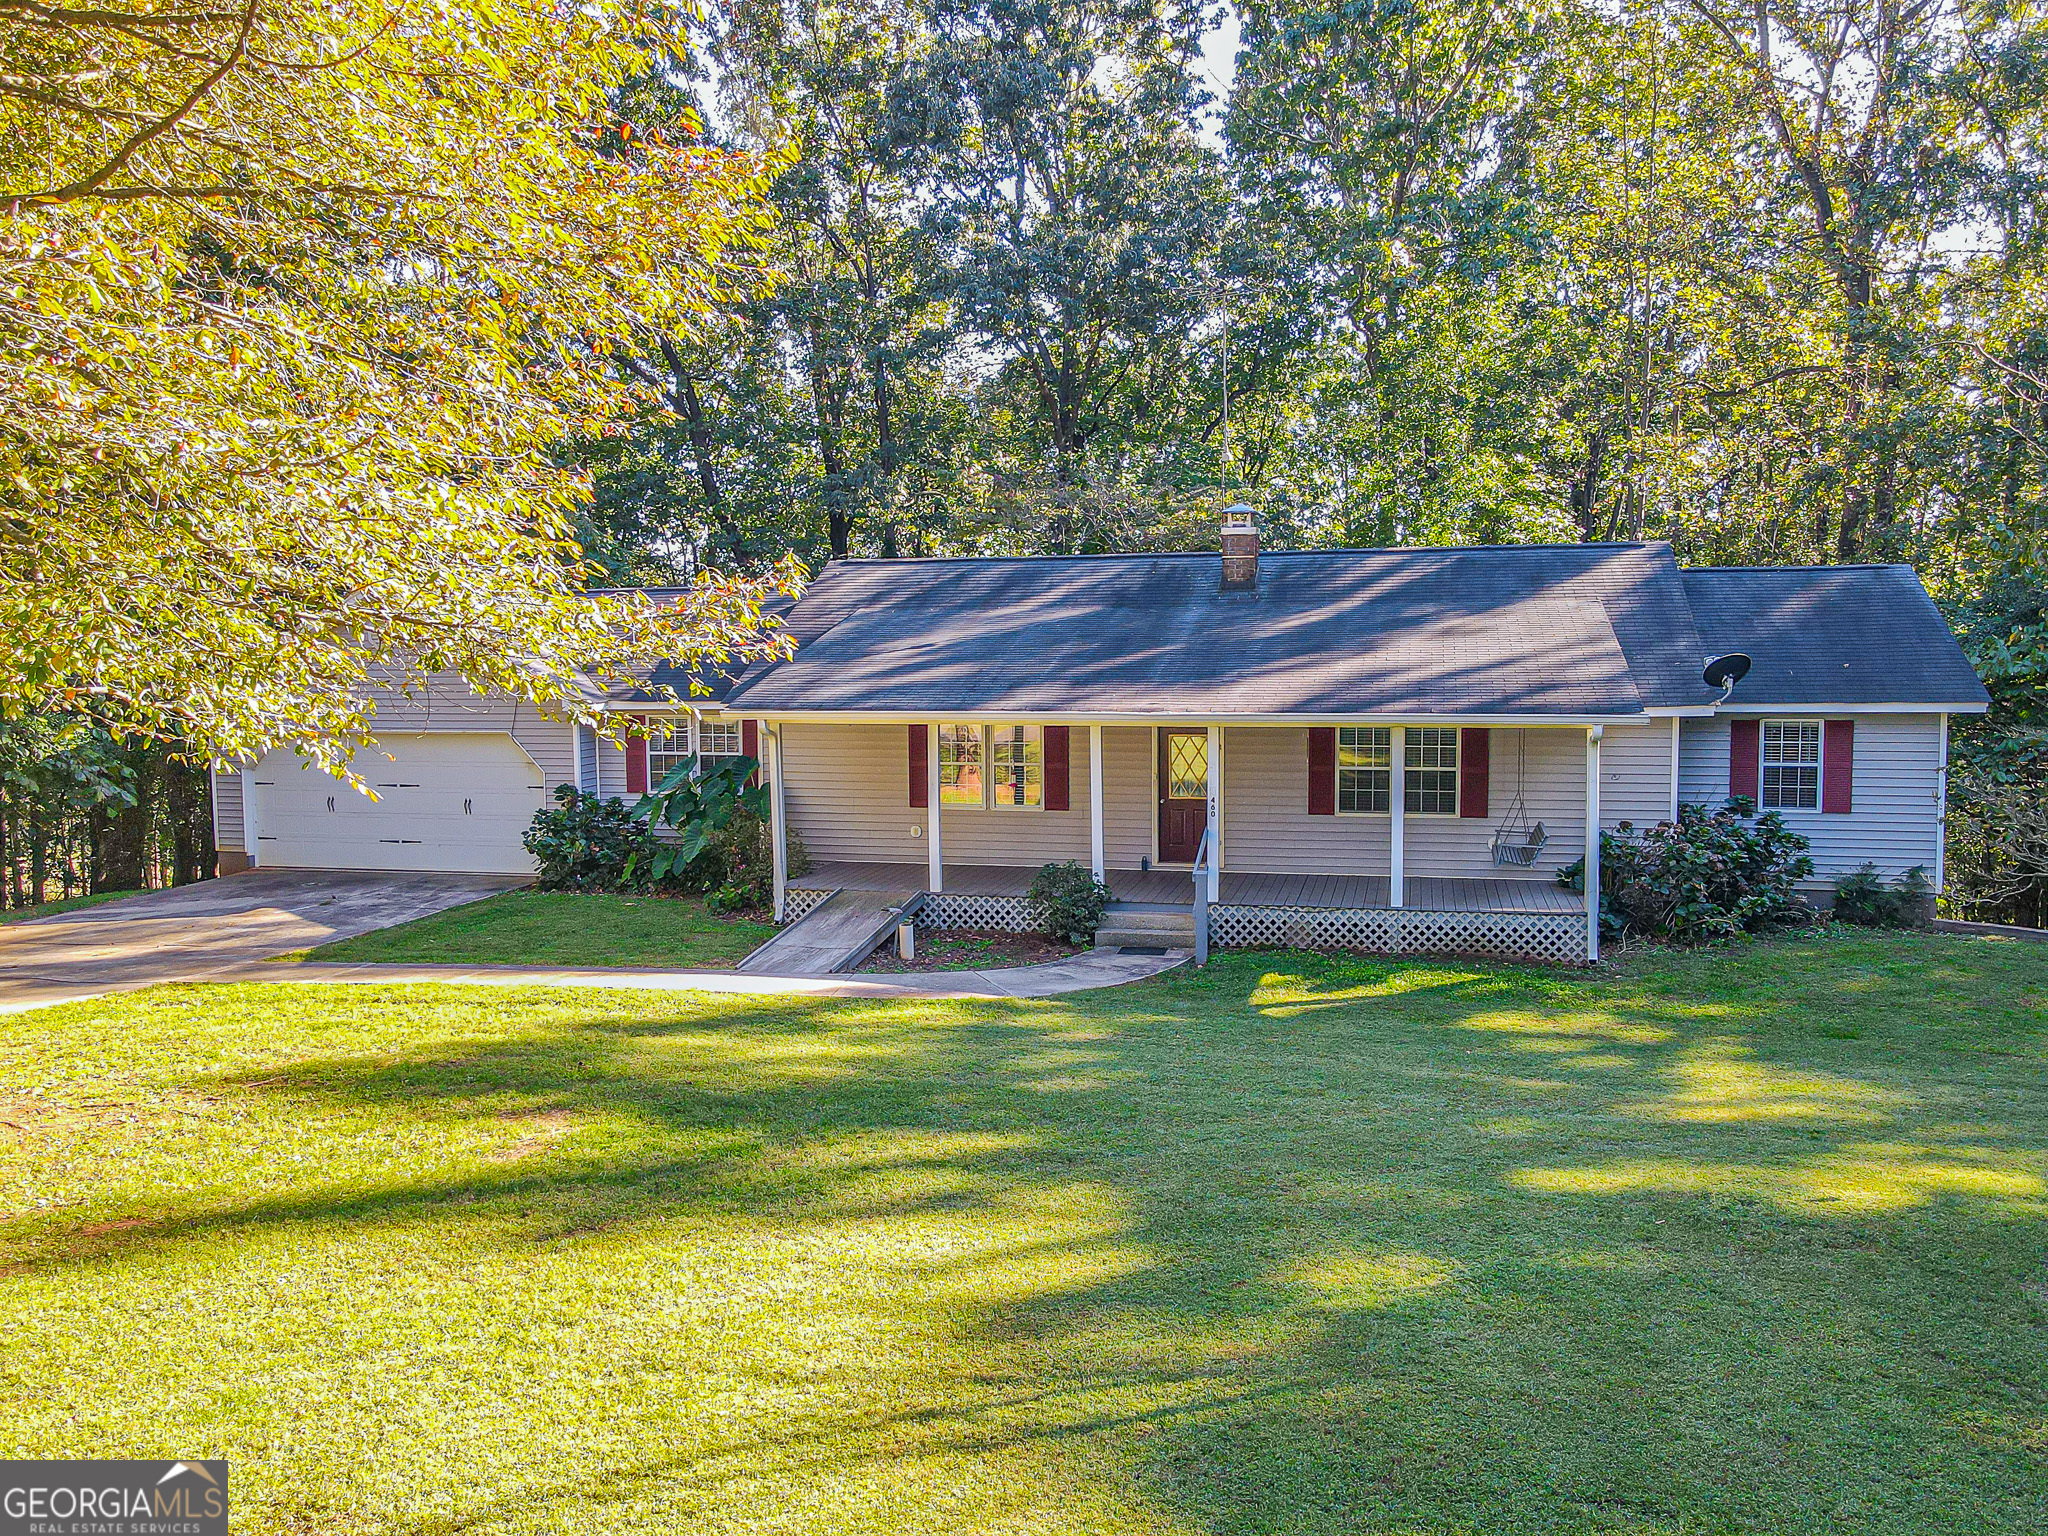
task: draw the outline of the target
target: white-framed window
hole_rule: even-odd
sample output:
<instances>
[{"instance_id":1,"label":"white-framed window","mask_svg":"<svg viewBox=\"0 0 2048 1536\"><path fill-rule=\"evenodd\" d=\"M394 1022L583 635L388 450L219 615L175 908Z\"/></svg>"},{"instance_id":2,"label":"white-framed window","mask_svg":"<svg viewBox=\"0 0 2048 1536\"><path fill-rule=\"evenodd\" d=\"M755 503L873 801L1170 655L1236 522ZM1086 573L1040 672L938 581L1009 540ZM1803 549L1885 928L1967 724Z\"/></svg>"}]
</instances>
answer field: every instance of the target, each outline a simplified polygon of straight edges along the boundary
<instances>
[{"instance_id":1,"label":"white-framed window","mask_svg":"<svg viewBox=\"0 0 2048 1536\"><path fill-rule=\"evenodd\" d=\"M1761 728L1761 809L1818 809L1820 796L1822 726L1820 720L1765 720Z\"/></svg>"},{"instance_id":2,"label":"white-framed window","mask_svg":"<svg viewBox=\"0 0 2048 1536\"><path fill-rule=\"evenodd\" d=\"M1391 802L1391 733L1388 727L1339 727L1337 732L1336 807L1339 814L1388 814Z\"/></svg>"},{"instance_id":3,"label":"white-framed window","mask_svg":"<svg viewBox=\"0 0 2048 1536\"><path fill-rule=\"evenodd\" d=\"M1043 739L1041 725L1017 724L994 724L989 727L989 778L991 803L998 808L1039 810L1043 808Z\"/></svg>"},{"instance_id":4,"label":"white-framed window","mask_svg":"<svg viewBox=\"0 0 2048 1536\"><path fill-rule=\"evenodd\" d=\"M686 718L666 727L650 721L647 754L648 788L657 791L668 774L690 758L690 740L689 725Z\"/></svg>"},{"instance_id":5,"label":"white-framed window","mask_svg":"<svg viewBox=\"0 0 2048 1536\"><path fill-rule=\"evenodd\" d=\"M976 808L985 807L987 795L983 733L979 724L942 724L938 728L940 804Z\"/></svg>"},{"instance_id":6,"label":"white-framed window","mask_svg":"<svg viewBox=\"0 0 2048 1536\"><path fill-rule=\"evenodd\" d=\"M721 759L739 756L743 750L742 725L737 721L700 720L697 725L698 739L698 754L700 769L712 766Z\"/></svg>"},{"instance_id":7,"label":"white-framed window","mask_svg":"<svg viewBox=\"0 0 2048 1536\"><path fill-rule=\"evenodd\" d=\"M1404 807L1407 814L1456 816L1458 812L1459 730L1454 727L1409 727L1406 732L1404 771Z\"/></svg>"}]
</instances>

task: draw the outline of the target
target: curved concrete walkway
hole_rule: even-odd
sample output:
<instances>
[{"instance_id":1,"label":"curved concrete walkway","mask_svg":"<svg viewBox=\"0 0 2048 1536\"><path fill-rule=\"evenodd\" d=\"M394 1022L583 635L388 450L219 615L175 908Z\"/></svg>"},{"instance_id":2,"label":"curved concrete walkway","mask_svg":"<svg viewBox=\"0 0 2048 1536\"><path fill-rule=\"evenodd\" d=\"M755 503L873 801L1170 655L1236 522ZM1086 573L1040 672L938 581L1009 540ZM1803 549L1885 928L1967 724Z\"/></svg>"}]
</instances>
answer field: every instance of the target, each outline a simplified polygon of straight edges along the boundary
<instances>
[{"instance_id":1,"label":"curved concrete walkway","mask_svg":"<svg viewBox=\"0 0 2048 1536\"><path fill-rule=\"evenodd\" d=\"M819 976L776 976L712 970L433 965L280 961L241 966L206 977L215 982L357 984L388 985L422 983L480 985L592 987L612 989L694 991L765 996L979 998L1040 998L1145 980L1188 963L1190 951L1172 949L1160 955L1126 955L1114 949L1099 949L1065 959L1029 966L973 971L948 971Z\"/></svg>"}]
</instances>

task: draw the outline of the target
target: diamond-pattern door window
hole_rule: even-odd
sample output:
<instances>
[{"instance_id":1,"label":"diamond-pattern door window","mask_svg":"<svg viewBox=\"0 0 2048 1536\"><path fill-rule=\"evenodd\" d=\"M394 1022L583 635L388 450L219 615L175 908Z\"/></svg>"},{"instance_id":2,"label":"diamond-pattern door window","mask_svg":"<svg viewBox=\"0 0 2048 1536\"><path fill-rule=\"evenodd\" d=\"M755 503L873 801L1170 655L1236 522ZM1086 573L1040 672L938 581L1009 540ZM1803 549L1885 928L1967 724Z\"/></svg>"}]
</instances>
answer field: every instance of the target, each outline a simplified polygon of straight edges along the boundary
<instances>
[{"instance_id":1,"label":"diamond-pattern door window","mask_svg":"<svg viewBox=\"0 0 2048 1536\"><path fill-rule=\"evenodd\" d=\"M1167 750L1167 798L1189 800L1206 799L1208 790L1207 735L1178 734L1169 736Z\"/></svg>"}]
</instances>

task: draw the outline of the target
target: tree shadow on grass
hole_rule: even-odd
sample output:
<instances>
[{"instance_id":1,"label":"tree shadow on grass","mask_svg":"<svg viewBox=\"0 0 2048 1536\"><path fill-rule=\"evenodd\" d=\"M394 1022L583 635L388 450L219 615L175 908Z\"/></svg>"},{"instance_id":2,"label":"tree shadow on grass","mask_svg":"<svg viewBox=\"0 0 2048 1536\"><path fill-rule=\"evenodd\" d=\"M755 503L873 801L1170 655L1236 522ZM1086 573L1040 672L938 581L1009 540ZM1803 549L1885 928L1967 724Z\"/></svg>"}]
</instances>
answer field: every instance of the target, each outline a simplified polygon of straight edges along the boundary
<instances>
[{"instance_id":1,"label":"tree shadow on grass","mask_svg":"<svg viewBox=\"0 0 2048 1536\"><path fill-rule=\"evenodd\" d=\"M488 1129L508 1115L563 1114L582 1129L524 1162L470 1166L355 1194L311 1191L95 1236L71 1254L131 1252L224 1230L470 1220L477 1209L535 1211L506 1241L543 1242L717 1217L857 1237L965 1229L972 1240L889 1253L895 1281L860 1304L914 1331L926 1354L709 1447L537 1478L520 1496L522 1516L603 1506L730 1510L779 1477L802 1483L908 1464L1114 1450L1079 1462L1137 1517L1201 1531L1860 1529L2028 1529L2044 1498L2040 1277L2048 1107L2036 1058L1970 1057L1929 1021L1921 983L1856 952L1786 950L1770 956L1599 980L1491 967L1231 955L1195 979L1053 1003L894 1007L787 1001L592 1009L521 1038L420 1044L386 1060L307 1060L255 1090L317 1112L375 1110ZM460 1525L511 1517L485 1500Z\"/></svg>"}]
</instances>

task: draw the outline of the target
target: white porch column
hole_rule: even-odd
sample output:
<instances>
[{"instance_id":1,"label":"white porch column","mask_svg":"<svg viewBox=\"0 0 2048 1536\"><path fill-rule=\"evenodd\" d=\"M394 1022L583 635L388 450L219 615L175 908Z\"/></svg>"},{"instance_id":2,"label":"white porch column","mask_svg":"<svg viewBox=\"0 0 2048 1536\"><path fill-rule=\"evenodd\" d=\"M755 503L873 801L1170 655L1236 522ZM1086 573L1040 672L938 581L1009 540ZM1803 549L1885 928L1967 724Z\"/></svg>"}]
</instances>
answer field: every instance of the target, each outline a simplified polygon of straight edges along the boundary
<instances>
[{"instance_id":1,"label":"white porch column","mask_svg":"<svg viewBox=\"0 0 2048 1536\"><path fill-rule=\"evenodd\" d=\"M1681 718L1674 716L1671 722L1671 745L1672 757L1669 819L1675 824L1678 820L1680 803L1680 764L1682 748L1681 729Z\"/></svg>"},{"instance_id":2,"label":"white porch column","mask_svg":"<svg viewBox=\"0 0 2048 1536\"><path fill-rule=\"evenodd\" d=\"M1220 875L1223 862L1223 831L1221 811L1222 765L1222 735L1220 726L1207 726L1207 823L1213 834L1208 886L1208 899L1212 904L1220 900Z\"/></svg>"},{"instance_id":3,"label":"white porch column","mask_svg":"<svg viewBox=\"0 0 2048 1536\"><path fill-rule=\"evenodd\" d=\"M942 820L940 754L940 731L937 722L927 725L927 792L928 890L935 895L942 891Z\"/></svg>"},{"instance_id":4,"label":"white porch column","mask_svg":"<svg viewBox=\"0 0 2048 1536\"><path fill-rule=\"evenodd\" d=\"M1592 726L1586 730L1586 828L1584 862L1584 886L1586 898L1587 958L1596 962L1599 956L1600 826L1600 747L1604 727Z\"/></svg>"},{"instance_id":5,"label":"white porch column","mask_svg":"<svg viewBox=\"0 0 2048 1536\"><path fill-rule=\"evenodd\" d=\"M784 921L786 910L787 863L787 835L782 746L779 724L763 722L762 731L771 801L771 852L773 876L773 915L777 923Z\"/></svg>"},{"instance_id":6,"label":"white porch column","mask_svg":"<svg viewBox=\"0 0 2048 1536\"><path fill-rule=\"evenodd\" d=\"M1405 905L1405 727L1396 724L1390 728L1390 905L1396 909Z\"/></svg>"},{"instance_id":7,"label":"white porch column","mask_svg":"<svg viewBox=\"0 0 2048 1536\"><path fill-rule=\"evenodd\" d=\"M1087 730L1090 761L1090 813L1091 865L1094 877L1099 882L1106 882L1104 795L1103 730L1099 724L1091 724Z\"/></svg>"},{"instance_id":8,"label":"white porch column","mask_svg":"<svg viewBox=\"0 0 2048 1536\"><path fill-rule=\"evenodd\" d=\"M1934 894L1938 897L1945 894L1946 851L1946 819L1949 758L1949 715L1945 712L1940 715L1940 738L1939 761L1934 797L1937 816L1937 834L1933 880Z\"/></svg>"}]
</instances>

